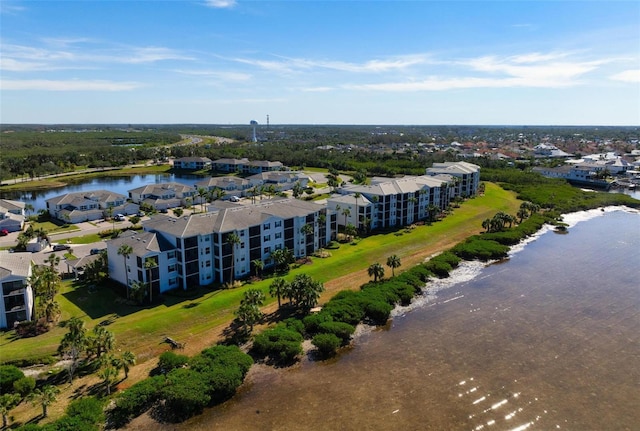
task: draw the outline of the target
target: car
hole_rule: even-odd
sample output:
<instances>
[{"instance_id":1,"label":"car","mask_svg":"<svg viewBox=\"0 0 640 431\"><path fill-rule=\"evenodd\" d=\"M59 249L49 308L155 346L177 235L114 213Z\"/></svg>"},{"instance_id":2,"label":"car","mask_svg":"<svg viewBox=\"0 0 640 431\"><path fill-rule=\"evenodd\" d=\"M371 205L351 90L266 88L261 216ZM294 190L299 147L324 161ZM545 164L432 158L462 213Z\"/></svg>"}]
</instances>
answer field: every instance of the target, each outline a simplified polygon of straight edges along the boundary
<instances>
[{"instance_id":1,"label":"car","mask_svg":"<svg viewBox=\"0 0 640 431\"><path fill-rule=\"evenodd\" d=\"M122 214L117 214L115 217L116 220L119 221L125 221L126 219L124 215Z\"/></svg>"},{"instance_id":2,"label":"car","mask_svg":"<svg viewBox=\"0 0 640 431\"><path fill-rule=\"evenodd\" d=\"M100 253L106 249L91 248L90 253L92 255L96 255Z\"/></svg>"},{"instance_id":3,"label":"car","mask_svg":"<svg viewBox=\"0 0 640 431\"><path fill-rule=\"evenodd\" d=\"M237 196L231 196L230 199L231 202L240 202L240 198Z\"/></svg>"},{"instance_id":4,"label":"car","mask_svg":"<svg viewBox=\"0 0 640 431\"><path fill-rule=\"evenodd\" d=\"M69 245L65 244L57 244L53 246L53 251L57 251L70 250L71 247Z\"/></svg>"},{"instance_id":5,"label":"car","mask_svg":"<svg viewBox=\"0 0 640 431\"><path fill-rule=\"evenodd\" d=\"M0 230L0 236L7 236L9 233L7 229L4 229Z\"/></svg>"}]
</instances>

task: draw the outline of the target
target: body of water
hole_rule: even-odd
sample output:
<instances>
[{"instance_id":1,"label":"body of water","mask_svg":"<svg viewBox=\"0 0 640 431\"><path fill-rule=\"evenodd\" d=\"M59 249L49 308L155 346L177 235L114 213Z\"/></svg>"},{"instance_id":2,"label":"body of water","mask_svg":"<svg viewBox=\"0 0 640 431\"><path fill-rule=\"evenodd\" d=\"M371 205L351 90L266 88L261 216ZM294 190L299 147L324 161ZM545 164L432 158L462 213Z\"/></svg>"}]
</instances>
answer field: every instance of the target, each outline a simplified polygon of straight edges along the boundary
<instances>
[{"instance_id":1,"label":"body of water","mask_svg":"<svg viewBox=\"0 0 640 431\"><path fill-rule=\"evenodd\" d=\"M113 177L109 176L101 177L75 183L56 188L24 192L18 191L8 191L4 192L0 191L0 198L16 200L24 202L33 205L36 213L39 209L46 209L46 200L66 193L91 191L104 189L127 196L129 190L150 184L173 182L189 185L192 185L206 177L194 175L184 174L143 174L139 175L134 175Z\"/></svg>"},{"instance_id":2,"label":"body of water","mask_svg":"<svg viewBox=\"0 0 640 431\"><path fill-rule=\"evenodd\" d=\"M486 266L478 263L465 263L448 279L430 283L423 297L407 308L396 310L391 324L386 329L360 329L352 346L331 361L315 362L306 359L289 369L276 369L260 365L253 368L239 393L231 400L181 424L153 424L159 430L503 430L636 430L640 421L640 213L633 211L606 209L568 215L569 234L545 231L527 244L516 248L507 261ZM134 420L127 429L148 429L149 418Z\"/></svg>"}]
</instances>

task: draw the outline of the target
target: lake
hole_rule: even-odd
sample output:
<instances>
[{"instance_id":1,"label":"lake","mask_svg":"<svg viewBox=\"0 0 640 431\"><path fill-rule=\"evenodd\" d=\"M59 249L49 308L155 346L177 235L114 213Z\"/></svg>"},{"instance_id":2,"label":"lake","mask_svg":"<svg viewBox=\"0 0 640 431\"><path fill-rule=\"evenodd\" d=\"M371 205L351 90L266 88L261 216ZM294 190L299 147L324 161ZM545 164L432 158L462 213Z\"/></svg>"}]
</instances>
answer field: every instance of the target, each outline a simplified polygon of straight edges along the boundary
<instances>
[{"instance_id":1,"label":"lake","mask_svg":"<svg viewBox=\"0 0 640 431\"><path fill-rule=\"evenodd\" d=\"M39 209L46 209L46 200L64 194L74 192L80 192L104 189L127 196L128 198L128 191L145 185L157 183L176 182L183 184L192 185L206 177L194 175L184 174L142 174L136 175L112 177L108 176L82 181L57 188L25 192L15 191L0 192L0 198L16 200L31 204L34 208L36 213Z\"/></svg>"},{"instance_id":2,"label":"lake","mask_svg":"<svg viewBox=\"0 0 640 431\"><path fill-rule=\"evenodd\" d=\"M545 230L527 244L514 248L508 260L490 265L465 263L448 279L429 283L424 295L407 308L395 310L392 322L384 329L360 328L352 346L330 361L314 362L307 358L292 368L276 369L260 365L253 368L235 398L181 424L153 424L156 430L479 430L634 430L640 421L640 212L609 209L570 214L564 218L570 225L568 235ZM126 429L148 429L148 418L135 419Z\"/></svg>"}]
</instances>

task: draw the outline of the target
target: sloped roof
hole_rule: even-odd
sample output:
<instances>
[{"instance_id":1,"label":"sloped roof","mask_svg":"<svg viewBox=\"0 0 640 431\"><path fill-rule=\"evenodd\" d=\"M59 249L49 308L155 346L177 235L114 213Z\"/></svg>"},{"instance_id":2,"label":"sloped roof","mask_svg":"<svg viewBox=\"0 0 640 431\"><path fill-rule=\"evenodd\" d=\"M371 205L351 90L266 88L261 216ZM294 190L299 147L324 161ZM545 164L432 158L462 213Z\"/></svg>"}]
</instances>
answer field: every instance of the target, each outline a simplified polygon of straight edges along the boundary
<instances>
[{"instance_id":1,"label":"sloped roof","mask_svg":"<svg viewBox=\"0 0 640 431\"><path fill-rule=\"evenodd\" d=\"M0 280L13 275L26 278L30 276L31 270L31 253L10 253L5 250L0 250Z\"/></svg>"}]
</instances>

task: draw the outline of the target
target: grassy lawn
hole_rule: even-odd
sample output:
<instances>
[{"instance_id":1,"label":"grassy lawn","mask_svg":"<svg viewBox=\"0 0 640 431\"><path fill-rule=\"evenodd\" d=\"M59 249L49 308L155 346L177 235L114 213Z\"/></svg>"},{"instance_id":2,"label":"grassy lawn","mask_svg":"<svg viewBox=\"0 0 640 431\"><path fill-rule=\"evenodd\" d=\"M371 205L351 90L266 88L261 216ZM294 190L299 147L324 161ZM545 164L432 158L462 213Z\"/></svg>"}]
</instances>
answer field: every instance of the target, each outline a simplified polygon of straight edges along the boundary
<instances>
[{"instance_id":1,"label":"grassy lawn","mask_svg":"<svg viewBox=\"0 0 640 431\"><path fill-rule=\"evenodd\" d=\"M72 225L57 223L50 221L31 221L30 224L34 230L42 229L49 234L75 231L80 229L76 226L71 224Z\"/></svg>"},{"instance_id":2,"label":"grassy lawn","mask_svg":"<svg viewBox=\"0 0 640 431\"><path fill-rule=\"evenodd\" d=\"M115 334L118 349L135 351L140 363L154 356L163 348L162 341L166 335L182 341L196 338L200 335L233 319L233 313L244 291L249 288L259 288L266 293L273 279L268 279L231 290L217 290L201 289L197 296L186 299L180 295L165 294L165 303L152 307L140 307L123 304L110 288L101 288L91 293L86 287L75 287L67 281L58 299L63 311L62 321L74 315L84 318L89 329L101 322L109 323L107 328ZM291 279L297 273L303 272L324 283L355 273L364 275L366 281L366 268L375 261L385 264L388 256L394 253L401 258L402 264L397 273L423 260L425 249L437 249L439 244L449 243L452 239L458 242L481 230L481 222L501 210L515 215L519 204L514 195L488 182L484 196L469 200L443 220L430 225L373 235L350 244L342 244L339 249L330 250L332 256L325 259L314 258L313 263L293 270L284 278ZM12 339L12 331L0 335L0 362L27 357L37 357L54 353L65 330L61 328L56 328L48 333L32 339ZM340 279L340 289L357 288L362 283L353 285ZM276 299L268 298L270 304Z\"/></svg>"}]
</instances>

